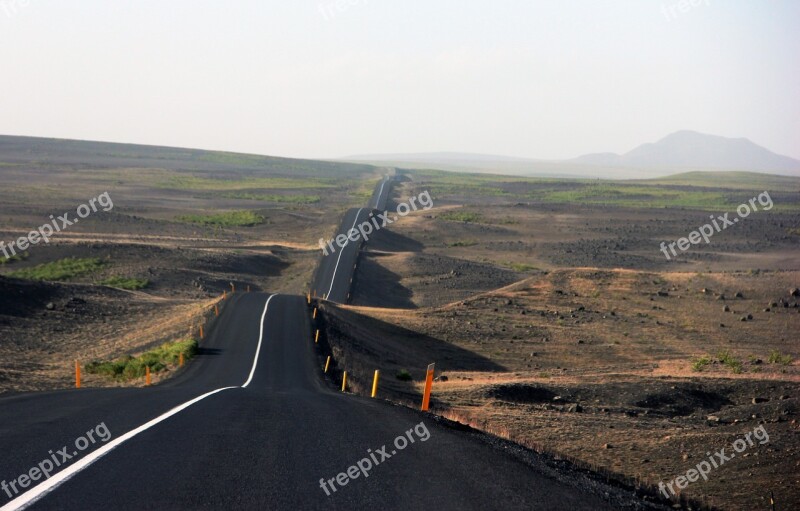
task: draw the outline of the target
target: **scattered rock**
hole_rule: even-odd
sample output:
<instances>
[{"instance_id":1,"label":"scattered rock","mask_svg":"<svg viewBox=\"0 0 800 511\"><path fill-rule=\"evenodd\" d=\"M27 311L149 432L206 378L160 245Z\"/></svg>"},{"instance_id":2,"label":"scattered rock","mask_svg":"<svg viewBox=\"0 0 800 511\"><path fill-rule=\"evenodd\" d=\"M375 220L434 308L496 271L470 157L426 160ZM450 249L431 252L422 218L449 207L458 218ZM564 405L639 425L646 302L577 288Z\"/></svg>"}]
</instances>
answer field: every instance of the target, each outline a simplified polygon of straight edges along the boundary
<instances>
[{"instance_id":1,"label":"scattered rock","mask_svg":"<svg viewBox=\"0 0 800 511\"><path fill-rule=\"evenodd\" d=\"M757 404L767 402L770 400L768 398L760 397L753 397L752 400L752 404Z\"/></svg>"},{"instance_id":2,"label":"scattered rock","mask_svg":"<svg viewBox=\"0 0 800 511\"><path fill-rule=\"evenodd\" d=\"M51 311L55 309L55 304L52 302L48 302L46 305L46 309Z\"/></svg>"},{"instance_id":3,"label":"scattered rock","mask_svg":"<svg viewBox=\"0 0 800 511\"><path fill-rule=\"evenodd\" d=\"M743 299L744 297L743 293L737 291L735 294L735 298L739 299Z\"/></svg>"},{"instance_id":4,"label":"scattered rock","mask_svg":"<svg viewBox=\"0 0 800 511\"><path fill-rule=\"evenodd\" d=\"M731 310L729 306L725 305L723 308L723 312L730 312L730 310Z\"/></svg>"}]
</instances>

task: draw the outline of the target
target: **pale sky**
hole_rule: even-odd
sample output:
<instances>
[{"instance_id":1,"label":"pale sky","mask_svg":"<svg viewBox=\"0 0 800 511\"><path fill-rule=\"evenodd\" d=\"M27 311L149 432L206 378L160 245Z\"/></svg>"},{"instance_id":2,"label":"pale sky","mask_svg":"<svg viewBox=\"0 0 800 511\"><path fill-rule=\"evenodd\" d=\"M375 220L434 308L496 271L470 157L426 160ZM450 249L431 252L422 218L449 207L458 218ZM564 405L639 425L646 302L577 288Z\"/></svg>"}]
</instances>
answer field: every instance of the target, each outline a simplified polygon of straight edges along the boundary
<instances>
[{"instance_id":1,"label":"pale sky","mask_svg":"<svg viewBox=\"0 0 800 511\"><path fill-rule=\"evenodd\" d=\"M601 151L623 152L681 129L749 139L779 153L800 159L800 5L797 0L685 0L689 9L682 13L677 0L338 0L0 0L0 134L57 137L225 150L294 157L337 157L351 154L452 151L557 159Z\"/></svg>"}]
</instances>

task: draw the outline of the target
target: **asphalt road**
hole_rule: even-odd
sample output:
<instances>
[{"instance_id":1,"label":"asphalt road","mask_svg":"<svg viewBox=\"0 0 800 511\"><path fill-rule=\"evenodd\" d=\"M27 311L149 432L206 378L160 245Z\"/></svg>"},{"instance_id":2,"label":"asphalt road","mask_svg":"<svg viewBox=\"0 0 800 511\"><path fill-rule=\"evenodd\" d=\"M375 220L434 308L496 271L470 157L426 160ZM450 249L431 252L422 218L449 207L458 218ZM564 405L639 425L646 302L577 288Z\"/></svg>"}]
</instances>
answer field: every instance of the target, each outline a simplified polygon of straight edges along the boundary
<instances>
[{"instance_id":1,"label":"asphalt road","mask_svg":"<svg viewBox=\"0 0 800 511\"><path fill-rule=\"evenodd\" d=\"M440 424L431 416L384 402L336 392L322 380L313 342L311 312L304 297L239 292L226 301L219 317L210 327L200 355L181 373L164 384L142 389L87 389L21 394L0 399L0 478L7 484L14 480L20 494L0 492L0 510L24 508L39 509L179 510L184 509L410 509L613 509L597 491L590 492L569 481L551 478L474 434L467 434ZM20 489L20 477L47 459L62 459L70 457L49 479L34 482ZM75 441L103 423L110 436L78 452Z\"/></svg>"},{"instance_id":2,"label":"asphalt road","mask_svg":"<svg viewBox=\"0 0 800 511\"><path fill-rule=\"evenodd\" d=\"M353 276L361 247L365 240L364 236L369 237L370 233L383 227L383 222L377 215L386 210L393 179L388 177L381 180L376 187L367 207L350 209L345 213L337 233L342 243L337 243L334 237L327 246L313 279L312 290L312 295L338 303L347 303ZM361 224L365 224L361 231L355 232Z\"/></svg>"}]
</instances>

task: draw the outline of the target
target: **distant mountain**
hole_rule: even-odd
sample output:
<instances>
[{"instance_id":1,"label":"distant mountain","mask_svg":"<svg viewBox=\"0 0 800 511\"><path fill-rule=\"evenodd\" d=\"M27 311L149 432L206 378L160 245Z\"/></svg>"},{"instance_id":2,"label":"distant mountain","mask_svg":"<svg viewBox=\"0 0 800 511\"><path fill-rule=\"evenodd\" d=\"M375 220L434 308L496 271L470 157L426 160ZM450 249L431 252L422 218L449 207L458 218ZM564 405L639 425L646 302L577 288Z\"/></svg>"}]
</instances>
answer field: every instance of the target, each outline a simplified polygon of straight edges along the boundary
<instances>
[{"instance_id":1,"label":"distant mountain","mask_svg":"<svg viewBox=\"0 0 800 511\"><path fill-rule=\"evenodd\" d=\"M745 171L800 176L800 160L774 153L744 138L728 138L685 130L671 134L656 142L644 144L623 155L608 152L591 154L568 160L544 160L482 154L446 152L360 155L340 159L353 162L366 162L377 165L390 165L403 168L423 168L456 171L532 176L607 178L615 179L656 178L687 171Z\"/></svg>"},{"instance_id":2,"label":"distant mountain","mask_svg":"<svg viewBox=\"0 0 800 511\"><path fill-rule=\"evenodd\" d=\"M568 162L584 165L592 165L647 168L666 168L672 170L691 169L714 170L744 170L764 172L786 173L800 176L800 161L792 158L774 153L745 138L730 138L689 131L680 131L665 137L657 142L644 144L623 155L611 153L601 153L585 155Z\"/></svg>"}]
</instances>

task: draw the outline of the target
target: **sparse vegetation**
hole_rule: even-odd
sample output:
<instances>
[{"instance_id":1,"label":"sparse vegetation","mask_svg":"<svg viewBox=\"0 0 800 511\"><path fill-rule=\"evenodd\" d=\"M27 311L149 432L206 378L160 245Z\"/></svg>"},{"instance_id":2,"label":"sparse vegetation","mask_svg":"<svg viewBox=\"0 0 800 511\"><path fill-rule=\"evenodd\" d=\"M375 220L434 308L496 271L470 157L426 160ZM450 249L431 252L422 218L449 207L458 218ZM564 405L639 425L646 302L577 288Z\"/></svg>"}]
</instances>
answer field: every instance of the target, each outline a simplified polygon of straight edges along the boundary
<instances>
[{"instance_id":1,"label":"sparse vegetation","mask_svg":"<svg viewBox=\"0 0 800 511\"><path fill-rule=\"evenodd\" d=\"M149 284L149 280L141 278L111 277L100 282L101 285L128 290L138 290L146 288Z\"/></svg>"},{"instance_id":2,"label":"sparse vegetation","mask_svg":"<svg viewBox=\"0 0 800 511\"><path fill-rule=\"evenodd\" d=\"M302 204L311 204L319 202L322 198L318 195L297 195L289 194L285 195L273 194L263 194L248 192L231 192L223 195L223 197L228 198L268 202Z\"/></svg>"},{"instance_id":3,"label":"sparse vegetation","mask_svg":"<svg viewBox=\"0 0 800 511\"><path fill-rule=\"evenodd\" d=\"M793 359L789 354L783 355L777 350L773 350L770 354L768 360L770 364L790 365Z\"/></svg>"},{"instance_id":4,"label":"sparse vegetation","mask_svg":"<svg viewBox=\"0 0 800 511\"><path fill-rule=\"evenodd\" d=\"M102 361L96 360L86 364L85 371L90 374L100 374L119 379L129 380L143 377L148 366L153 373L163 371L169 365L177 365L182 352L185 360L189 360L197 354L198 343L194 338L170 343L166 343L156 349L143 353L137 357L127 356L111 361Z\"/></svg>"},{"instance_id":5,"label":"sparse vegetation","mask_svg":"<svg viewBox=\"0 0 800 511\"><path fill-rule=\"evenodd\" d=\"M184 215L177 217L178 221L208 226L227 227L249 227L261 224L265 220L263 216L250 210L243 210L239 211L231 211L222 213L206 215Z\"/></svg>"},{"instance_id":6,"label":"sparse vegetation","mask_svg":"<svg viewBox=\"0 0 800 511\"><path fill-rule=\"evenodd\" d=\"M506 263L506 265L515 271L523 273L525 272L536 271L540 269L536 267L525 263L518 263L512 262L510 263Z\"/></svg>"},{"instance_id":7,"label":"sparse vegetation","mask_svg":"<svg viewBox=\"0 0 800 511\"><path fill-rule=\"evenodd\" d=\"M10 276L23 279L46 281L63 281L93 273L103 268L107 263L98 258L66 258L56 261L38 265L33 267L14 271L9 274Z\"/></svg>"},{"instance_id":8,"label":"sparse vegetation","mask_svg":"<svg viewBox=\"0 0 800 511\"><path fill-rule=\"evenodd\" d=\"M313 178L299 178L269 177L234 179L221 179L192 176L173 176L157 184L160 188L165 188L187 190L212 190L217 191L259 189L303 189L326 188L335 187L334 181L329 179Z\"/></svg>"},{"instance_id":9,"label":"sparse vegetation","mask_svg":"<svg viewBox=\"0 0 800 511\"><path fill-rule=\"evenodd\" d=\"M474 246L478 244L478 241L474 240L465 240L461 241L457 241L449 244L448 246L451 247L469 247Z\"/></svg>"},{"instance_id":10,"label":"sparse vegetation","mask_svg":"<svg viewBox=\"0 0 800 511\"><path fill-rule=\"evenodd\" d=\"M437 217L442 220L449 221L472 223L480 222L483 218L479 213L472 212L466 211L449 211L442 214Z\"/></svg>"},{"instance_id":11,"label":"sparse vegetation","mask_svg":"<svg viewBox=\"0 0 800 511\"><path fill-rule=\"evenodd\" d=\"M410 373L407 370L403 369L396 374L396 378L401 381L411 381L412 377Z\"/></svg>"},{"instance_id":12,"label":"sparse vegetation","mask_svg":"<svg viewBox=\"0 0 800 511\"><path fill-rule=\"evenodd\" d=\"M730 353L729 350L724 350L719 352L717 357L722 364L730 368L734 374L738 374L742 372L743 368L741 360L740 360Z\"/></svg>"},{"instance_id":13,"label":"sparse vegetation","mask_svg":"<svg viewBox=\"0 0 800 511\"><path fill-rule=\"evenodd\" d=\"M697 358L692 361L692 370L696 372L702 372L706 366L711 365L711 358L708 356L702 356Z\"/></svg>"},{"instance_id":14,"label":"sparse vegetation","mask_svg":"<svg viewBox=\"0 0 800 511\"><path fill-rule=\"evenodd\" d=\"M23 254L16 254L9 257L0 257L0 266L13 263L17 261L22 261L28 257L28 252L24 252Z\"/></svg>"}]
</instances>

